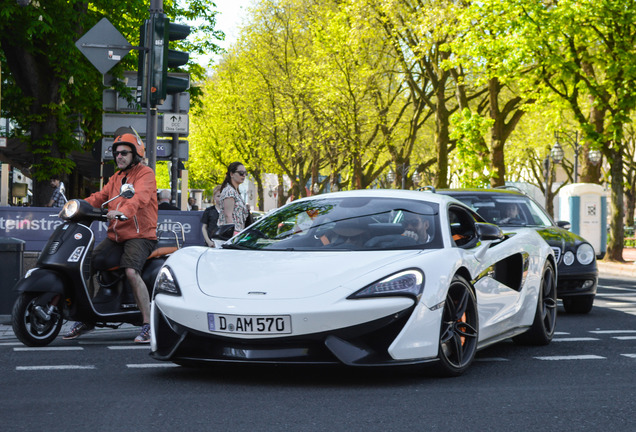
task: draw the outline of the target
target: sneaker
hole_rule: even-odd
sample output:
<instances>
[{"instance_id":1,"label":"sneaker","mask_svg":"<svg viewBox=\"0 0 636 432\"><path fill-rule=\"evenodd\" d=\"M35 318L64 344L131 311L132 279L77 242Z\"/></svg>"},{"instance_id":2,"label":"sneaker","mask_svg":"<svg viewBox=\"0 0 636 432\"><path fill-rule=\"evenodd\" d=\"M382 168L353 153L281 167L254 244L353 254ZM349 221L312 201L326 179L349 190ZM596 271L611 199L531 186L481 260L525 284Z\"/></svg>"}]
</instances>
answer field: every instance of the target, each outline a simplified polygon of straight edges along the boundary
<instances>
[{"instance_id":1,"label":"sneaker","mask_svg":"<svg viewBox=\"0 0 636 432\"><path fill-rule=\"evenodd\" d=\"M82 322L75 322L68 333L63 336L63 339L67 340L74 339L85 333L86 333L94 329L94 326L86 324Z\"/></svg>"},{"instance_id":2,"label":"sneaker","mask_svg":"<svg viewBox=\"0 0 636 432\"><path fill-rule=\"evenodd\" d=\"M146 323L145 322L142 326L141 332L140 333L134 340L135 343L149 343L150 341L150 325Z\"/></svg>"}]
</instances>

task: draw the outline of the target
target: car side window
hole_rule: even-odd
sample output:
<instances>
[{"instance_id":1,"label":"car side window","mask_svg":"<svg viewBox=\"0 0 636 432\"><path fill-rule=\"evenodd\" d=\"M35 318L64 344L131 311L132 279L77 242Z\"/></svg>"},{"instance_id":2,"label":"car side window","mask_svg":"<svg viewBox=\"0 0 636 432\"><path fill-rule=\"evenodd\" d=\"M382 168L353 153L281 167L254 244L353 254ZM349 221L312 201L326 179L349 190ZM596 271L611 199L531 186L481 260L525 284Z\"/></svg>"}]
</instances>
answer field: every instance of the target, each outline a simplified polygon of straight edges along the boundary
<instances>
[{"instance_id":1,"label":"car side window","mask_svg":"<svg viewBox=\"0 0 636 432\"><path fill-rule=\"evenodd\" d=\"M457 247L470 248L476 244L478 240L475 225L475 220L469 212L459 207L451 206L449 209L449 220L452 239Z\"/></svg>"}]
</instances>

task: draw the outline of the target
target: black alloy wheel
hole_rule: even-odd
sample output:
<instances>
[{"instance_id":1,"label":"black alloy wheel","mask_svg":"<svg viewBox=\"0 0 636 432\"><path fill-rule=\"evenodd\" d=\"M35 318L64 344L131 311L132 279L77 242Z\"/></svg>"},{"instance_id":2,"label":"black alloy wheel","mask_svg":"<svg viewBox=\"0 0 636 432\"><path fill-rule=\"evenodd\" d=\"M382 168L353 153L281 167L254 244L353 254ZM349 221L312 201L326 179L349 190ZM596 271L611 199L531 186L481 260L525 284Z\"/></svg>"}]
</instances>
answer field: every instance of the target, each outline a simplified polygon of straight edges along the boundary
<instances>
[{"instance_id":1,"label":"black alloy wheel","mask_svg":"<svg viewBox=\"0 0 636 432\"><path fill-rule=\"evenodd\" d=\"M438 372L443 376L457 376L462 374L470 365L474 359L476 353L478 340L478 318L476 298L470 285L462 276L456 275L453 279L448 290L443 312L440 332Z\"/></svg>"}]
</instances>

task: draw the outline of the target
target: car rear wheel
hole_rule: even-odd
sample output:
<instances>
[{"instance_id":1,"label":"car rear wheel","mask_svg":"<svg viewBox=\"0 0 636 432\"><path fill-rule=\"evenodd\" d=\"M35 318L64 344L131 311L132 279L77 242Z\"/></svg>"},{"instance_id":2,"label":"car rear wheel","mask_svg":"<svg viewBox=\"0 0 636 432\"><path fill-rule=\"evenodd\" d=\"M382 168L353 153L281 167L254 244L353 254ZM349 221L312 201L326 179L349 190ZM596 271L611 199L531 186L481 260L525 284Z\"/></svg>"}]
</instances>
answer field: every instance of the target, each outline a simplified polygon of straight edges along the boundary
<instances>
[{"instance_id":1,"label":"car rear wheel","mask_svg":"<svg viewBox=\"0 0 636 432\"><path fill-rule=\"evenodd\" d=\"M530 329L526 332L514 338L514 342L530 345L546 345L550 343L554 334L556 324L557 308L556 285L556 277L553 265L548 260L544 267L538 298L534 321Z\"/></svg>"},{"instance_id":2,"label":"car rear wheel","mask_svg":"<svg viewBox=\"0 0 636 432\"><path fill-rule=\"evenodd\" d=\"M456 275L453 279L447 293L443 311L440 333L439 346L439 359L437 371L441 376L457 376L463 373L470 365L474 359L476 353L478 338L478 316L476 299L470 284L460 276Z\"/></svg>"},{"instance_id":3,"label":"car rear wheel","mask_svg":"<svg viewBox=\"0 0 636 432\"><path fill-rule=\"evenodd\" d=\"M586 314L590 312L593 306L595 295L585 295L581 296L575 296L562 299L564 308L567 313L578 314Z\"/></svg>"}]
</instances>

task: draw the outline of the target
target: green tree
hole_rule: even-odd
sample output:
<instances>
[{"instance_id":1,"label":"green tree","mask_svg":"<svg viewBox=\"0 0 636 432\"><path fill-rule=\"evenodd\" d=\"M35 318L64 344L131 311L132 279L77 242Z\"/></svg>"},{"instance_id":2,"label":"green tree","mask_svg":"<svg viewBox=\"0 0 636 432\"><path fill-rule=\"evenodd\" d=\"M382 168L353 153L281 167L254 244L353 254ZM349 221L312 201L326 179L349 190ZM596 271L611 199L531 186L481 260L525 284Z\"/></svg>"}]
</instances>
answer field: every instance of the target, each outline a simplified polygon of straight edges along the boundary
<instances>
[{"instance_id":1,"label":"green tree","mask_svg":"<svg viewBox=\"0 0 636 432\"><path fill-rule=\"evenodd\" d=\"M101 138L101 120L102 76L84 57L75 46L75 42L105 16L133 46L138 44L140 24L148 17L148 2L143 0L101 0L89 2L82 0L63 0L32 1L22 8L15 0L2 0L0 10L0 60L2 64L2 116L10 119L18 125L12 138L20 141L24 147L24 153L29 155L21 169L35 180L35 205L43 205L49 196L44 196L50 175L71 173L76 164L70 156L73 151L86 152ZM221 36L218 32L210 34L215 12L211 0L191 0L186 7L177 6L173 1L165 0L164 11L170 17L180 16L190 19L201 18L204 24L199 29L208 33L212 40ZM77 124L77 114L81 114L82 125L87 137L87 145L81 149L70 133ZM125 70L136 69L138 60L134 54L125 57L111 72L116 75ZM188 45L188 49L201 53L216 49L211 40L202 45ZM191 70L196 74L202 74L204 69L193 64Z\"/></svg>"}]
</instances>

